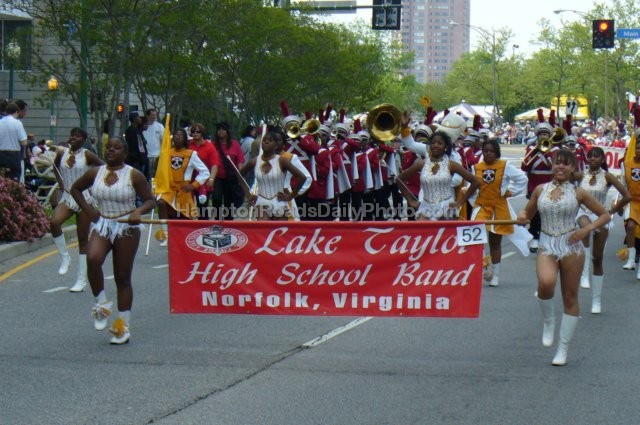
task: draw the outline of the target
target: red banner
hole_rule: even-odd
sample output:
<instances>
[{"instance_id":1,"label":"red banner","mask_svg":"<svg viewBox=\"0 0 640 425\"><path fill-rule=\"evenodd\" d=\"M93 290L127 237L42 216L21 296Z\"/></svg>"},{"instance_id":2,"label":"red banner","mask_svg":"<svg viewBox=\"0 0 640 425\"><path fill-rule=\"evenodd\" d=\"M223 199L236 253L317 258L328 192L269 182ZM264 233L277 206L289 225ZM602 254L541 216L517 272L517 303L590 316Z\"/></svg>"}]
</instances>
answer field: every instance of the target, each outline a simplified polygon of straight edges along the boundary
<instances>
[{"instance_id":1,"label":"red banner","mask_svg":"<svg viewBox=\"0 0 640 425\"><path fill-rule=\"evenodd\" d=\"M170 221L169 228L170 309L172 313L220 313L284 315L478 317L482 283L482 243L459 246L458 227L472 230L473 222L257 222L239 221L217 222L195 221ZM464 231L465 238L473 233Z\"/></svg>"}]
</instances>

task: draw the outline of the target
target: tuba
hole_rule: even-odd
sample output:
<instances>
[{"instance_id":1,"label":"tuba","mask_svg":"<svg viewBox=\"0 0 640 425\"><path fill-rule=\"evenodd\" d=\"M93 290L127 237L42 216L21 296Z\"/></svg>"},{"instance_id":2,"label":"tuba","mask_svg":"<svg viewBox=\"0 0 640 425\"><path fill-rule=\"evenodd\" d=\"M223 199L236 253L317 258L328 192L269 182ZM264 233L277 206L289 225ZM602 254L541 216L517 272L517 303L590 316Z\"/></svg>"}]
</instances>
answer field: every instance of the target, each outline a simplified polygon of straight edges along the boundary
<instances>
[{"instance_id":1,"label":"tuba","mask_svg":"<svg viewBox=\"0 0 640 425\"><path fill-rule=\"evenodd\" d=\"M553 134L550 138L550 140L553 145L557 145L563 143L565 139L567 136L567 132L564 128L560 127L555 127L554 130Z\"/></svg>"},{"instance_id":2,"label":"tuba","mask_svg":"<svg viewBox=\"0 0 640 425\"><path fill-rule=\"evenodd\" d=\"M402 116L401 111L396 107L390 104L385 103L378 106L368 112L367 117L366 124L372 135L378 140L383 141L390 141L396 138L400 131Z\"/></svg>"}]
</instances>

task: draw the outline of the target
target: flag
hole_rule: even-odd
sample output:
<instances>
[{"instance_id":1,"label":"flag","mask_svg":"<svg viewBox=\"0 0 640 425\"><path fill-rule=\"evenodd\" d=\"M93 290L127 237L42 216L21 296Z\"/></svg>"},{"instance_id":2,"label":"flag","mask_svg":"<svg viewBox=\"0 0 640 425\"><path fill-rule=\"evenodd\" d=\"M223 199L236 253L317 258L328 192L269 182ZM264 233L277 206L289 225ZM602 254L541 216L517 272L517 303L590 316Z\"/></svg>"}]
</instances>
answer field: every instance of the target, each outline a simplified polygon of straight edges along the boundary
<instances>
[{"instance_id":1,"label":"flag","mask_svg":"<svg viewBox=\"0 0 640 425\"><path fill-rule=\"evenodd\" d=\"M627 164L630 160L632 161L635 156L635 152L637 140L636 135L635 128L632 127L629 143L628 143L624 158L625 168L629 166Z\"/></svg>"},{"instance_id":2,"label":"flag","mask_svg":"<svg viewBox=\"0 0 640 425\"><path fill-rule=\"evenodd\" d=\"M171 182L172 176L170 170L170 153L171 147L170 114L167 113L162 142L154 183L154 193L157 194L171 192L172 180Z\"/></svg>"}]
</instances>

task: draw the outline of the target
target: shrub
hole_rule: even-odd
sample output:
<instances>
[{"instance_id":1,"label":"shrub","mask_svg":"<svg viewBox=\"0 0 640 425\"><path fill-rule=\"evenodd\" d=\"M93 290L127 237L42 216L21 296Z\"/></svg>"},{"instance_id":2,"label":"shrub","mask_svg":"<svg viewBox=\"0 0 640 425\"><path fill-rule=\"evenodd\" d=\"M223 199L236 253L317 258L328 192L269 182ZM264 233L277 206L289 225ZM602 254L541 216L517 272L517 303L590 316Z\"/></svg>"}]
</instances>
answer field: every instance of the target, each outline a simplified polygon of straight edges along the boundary
<instances>
[{"instance_id":1,"label":"shrub","mask_svg":"<svg viewBox=\"0 0 640 425\"><path fill-rule=\"evenodd\" d=\"M0 241L4 242L23 241L32 241L45 235L49 230L49 220L42 205L39 202L33 193L29 191L26 187L13 180L0 176Z\"/></svg>"}]
</instances>

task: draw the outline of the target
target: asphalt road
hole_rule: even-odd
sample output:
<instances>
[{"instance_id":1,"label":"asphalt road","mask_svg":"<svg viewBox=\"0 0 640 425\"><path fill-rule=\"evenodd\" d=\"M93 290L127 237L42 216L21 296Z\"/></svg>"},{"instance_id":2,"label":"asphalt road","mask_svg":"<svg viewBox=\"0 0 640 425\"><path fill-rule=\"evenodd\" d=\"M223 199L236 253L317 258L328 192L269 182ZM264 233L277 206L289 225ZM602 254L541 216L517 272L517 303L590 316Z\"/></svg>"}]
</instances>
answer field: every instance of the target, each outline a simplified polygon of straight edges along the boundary
<instances>
[{"instance_id":1,"label":"asphalt road","mask_svg":"<svg viewBox=\"0 0 640 425\"><path fill-rule=\"evenodd\" d=\"M484 286L479 319L457 319L359 318L282 317L227 315L173 315L169 314L166 251L153 242L148 257L140 247L135 267L131 342L124 346L110 346L107 332L95 332L89 312L93 302L90 293L72 294L67 291L76 271L74 263L67 277L57 276L58 255L49 256L0 282L0 424L349 424L635 424L639 422L640 324L639 306L640 284L633 272L623 270L615 254L622 242L622 223L618 216L605 255L605 282L602 315L590 315L590 290L580 290L582 316L569 352L569 364L565 367L550 366L555 348L544 348L540 342L542 324L535 294L535 257L523 257L505 240L500 287ZM0 264L2 272L52 251L52 246ZM351 328L320 344L305 349L305 343L351 323ZM108 297L114 299L115 285L112 278L106 281ZM104 274L111 276L109 256ZM562 311L558 292L557 311Z\"/></svg>"}]
</instances>

